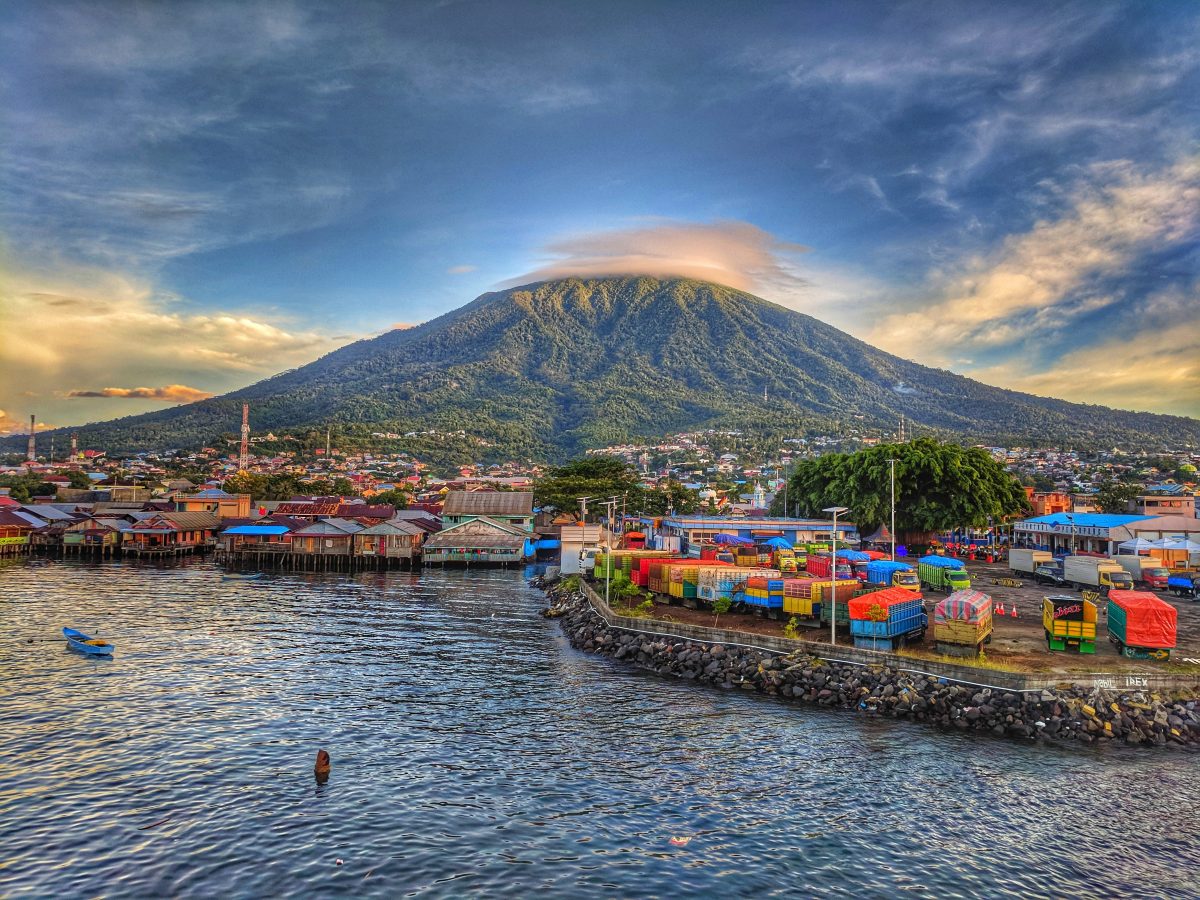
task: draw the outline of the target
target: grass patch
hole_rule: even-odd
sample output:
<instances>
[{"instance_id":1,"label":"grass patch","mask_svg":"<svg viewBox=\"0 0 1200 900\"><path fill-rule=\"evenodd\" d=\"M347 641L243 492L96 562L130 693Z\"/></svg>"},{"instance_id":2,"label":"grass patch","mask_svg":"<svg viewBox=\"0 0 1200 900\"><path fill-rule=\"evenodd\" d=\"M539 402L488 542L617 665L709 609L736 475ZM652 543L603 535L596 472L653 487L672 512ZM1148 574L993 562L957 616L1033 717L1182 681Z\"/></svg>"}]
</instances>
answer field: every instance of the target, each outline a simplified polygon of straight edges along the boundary
<instances>
[{"instance_id":1,"label":"grass patch","mask_svg":"<svg viewBox=\"0 0 1200 900\"><path fill-rule=\"evenodd\" d=\"M906 648L895 651L898 656L913 659L985 670L1024 674L1036 671L1029 666L992 659L983 654L978 657L958 657L927 651Z\"/></svg>"}]
</instances>

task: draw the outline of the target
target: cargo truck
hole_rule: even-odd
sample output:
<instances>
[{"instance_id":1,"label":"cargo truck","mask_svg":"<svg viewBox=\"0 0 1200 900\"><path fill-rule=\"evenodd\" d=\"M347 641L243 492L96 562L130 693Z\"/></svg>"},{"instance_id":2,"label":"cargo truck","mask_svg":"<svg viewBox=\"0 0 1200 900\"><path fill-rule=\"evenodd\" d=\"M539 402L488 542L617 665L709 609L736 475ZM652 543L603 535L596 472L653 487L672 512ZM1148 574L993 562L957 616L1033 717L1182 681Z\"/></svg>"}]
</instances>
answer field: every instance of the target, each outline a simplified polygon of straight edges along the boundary
<instances>
[{"instance_id":1,"label":"cargo truck","mask_svg":"<svg viewBox=\"0 0 1200 900\"><path fill-rule=\"evenodd\" d=\"M850 625L856 648L875 650L892 650L900 648L913 641L918 641L924 636L928 621L922 600L903 588L890 588L852 598L848 605Z\"/></svg>"},{"instance_id":2,"label":"cargo truck","mask_svg":"<svg viewBox=\"0 0 1200 900\"><path fill-rule=\"evenodd\" d=\"M1194 601L1200 599L1200 575L1193 573L1181 573L1168 576L1168 590L1177 597L1189 598Z\"/></svg>"},{"instance_id":3,"label":"cargo truck","mask_svg":"<svg viewBox=\"0 0 1200 900\"><path fill-rule=\"evenodd\" d=\"M1091 601L1071 595L1052 595L1043 599L1043 625L1048 646L1051 651L1064 651L1072 647L1082 654L1095 654L1097 608Z\"/></svg>"},{"instance_id":4,"label":"cargo truck","mask_svg":"<svg viewBox=\"0 0 1200 900\"><path fill-rule=\"evenodd\" d=\"M1118 555L1112 559L1130 574L1135 583L1140 583L1157 590L1165 590L1168 586L1169 571L1159 558L1133 555Z\"/></svg>"},{"instance_id":5,"label":"cargo truck","mask_svg":"<svg viewBox=\"0 0 1200 900\"><path fill-rule=\"evenodd\" d=\"M1133 580L1129 573L1111 558L1078 555L1065 557L1063 561L1063 577L1065 582L1074 586L1078 589L1093 588L1105 594L1112 588L1133 589Z\"/></svg>"},{"instance_id":6,"label":"cargo truck","mask_svg":"<svg viewBox=\"0 0 1200 900\"><path fill-rule=\"evenodd\" d=\"M865 583L881 588L900 587L915 593L920 593L920 581L910 564L886 560L872 560L864 565Z\"/></svg>"},{"instance_id":7,"label":"cargo truck","mask_svg":"<svg viewBox=\"0 0 1200 900\"><path fill-rule=\"evenodd\" d=\"M924 588L940 590L949 594L957 591L970 589L970 579L962 561L954 558L937 556L925 556L918 561L918 572L920 583Z\"/></svg>"},{"instance_id":8,"label":"cargo truck","mask_svg":"<svg viewBox=\"0 0 1200 900\"><path fill-rule=\"evenodd\" d=\"M1118 654L1129 658L1167 660L1176 644L1177 610L1151 592L1114 589L1108 594L1107 615L1109 639L1115 644Z\"/></svg>"},{"instance_id":9,"label":"cargo truck","mask_svg":"<svg viewBox=\"0 0 1200 900\"><path fill-rule=\"evenodd\" d=\"M1052 561L1052 554L1047 551L1014 548L1009 551L1009 567L1015 572L1027 575L1033 574L1038 565Z\"/></svg>"},{"instance_id":10,"label":"cargo truck","mask_svg":"<svg viewBox=\"0 0 1200 900\"><path fill-rule=\"evenodd\" d=\"M822 578L829 578L832 574L833 556L822 554L809 556L807 563L807 572L811 575ZM853 577L849 561L839 559L837 565L837 578L842 579L849 579Z\"/></svg>"}]
</instances>

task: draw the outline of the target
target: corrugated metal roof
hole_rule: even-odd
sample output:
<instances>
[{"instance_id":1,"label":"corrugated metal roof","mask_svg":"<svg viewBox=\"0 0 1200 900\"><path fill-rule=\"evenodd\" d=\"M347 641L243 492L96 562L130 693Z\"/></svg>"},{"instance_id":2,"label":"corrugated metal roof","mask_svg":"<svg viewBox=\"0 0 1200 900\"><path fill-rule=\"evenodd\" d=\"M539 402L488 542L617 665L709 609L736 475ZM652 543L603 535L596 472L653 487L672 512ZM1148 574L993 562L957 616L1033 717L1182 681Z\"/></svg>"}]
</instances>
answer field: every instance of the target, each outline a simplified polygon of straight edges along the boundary
<instances>
[{"instance_id":1,"label":"corrugated metal roof","mask_svg":"<svg viewBox=\"0 0 1200 900\"><path fill-rule=\"evenodd\" d=\"M482 516L494 515L507 516L532 516L533 504L533 492L481 492L449 491L446 496L442 515L449 516L473 515Z\"/></svg>"},{"instance_id":2,"label":"corrugated metal roof","mask_svg":"<svg viewBox=\"0 0 1200 900\"><path fill-rule=\"evenodd\" d=\"M308 535L320 534L329 535L346 535L358 533L364 529L360 523L338 518L328 518L317 521L298 530L297 533Z\"/></svg>"},{"instance_id":3,"label":"corrugated metal roof","mask_svg":"<svg viewBox=\"0 0 1200 900\"><path fill-rule=\"evenodd\" d=\"M207 512L164 512L157 514L171 522L179 528L184 530L207 529L214 529L220 526L220 519Z\"/></svg>"},{"instance_id":4,"label":"corrugated metal roof","mask_svg":"<svg viewBox=\"0 0 1200 900\"><path fill-rule=\"evenodd\" d=\"M1053 525L1074 525L1082 527L1109 528L1114 528L1123 526L1133 522L1140 521L1154 517L1142 515L1124 515L1097 513L1054 513L1025 520L1026 522Z\"/></svg>"},{"instance_id":5,"label":"corrugated metal roof","mask_svg":"<svg viewBox=\"0 0 1200 900\"><path fill-rule=\"evenodd\" d=\"M279 525L240 525L225 529L224 534L243 535L258 535L262 536L267 535L274 536L288 533L289 530L287 526Z\"/></svg>"}]
</instances>

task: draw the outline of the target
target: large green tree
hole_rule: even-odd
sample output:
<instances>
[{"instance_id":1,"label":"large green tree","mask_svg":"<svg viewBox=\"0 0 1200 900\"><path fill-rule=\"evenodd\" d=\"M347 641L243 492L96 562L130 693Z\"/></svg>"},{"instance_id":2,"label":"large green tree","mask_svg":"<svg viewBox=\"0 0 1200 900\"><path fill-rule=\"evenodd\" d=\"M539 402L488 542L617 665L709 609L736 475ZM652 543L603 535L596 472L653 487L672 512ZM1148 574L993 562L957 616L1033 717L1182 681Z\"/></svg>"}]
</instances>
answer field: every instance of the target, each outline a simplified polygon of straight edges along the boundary
<instances>
[{"instance_id":1,"label":"large green tree","mask_svg":"<svg viewBox=\"0 0 1200 900\"><path fill-rule=\"evenodd\" d=\"M829 454L798 463L788 483L788 506L806 515L822 515L822 510L833 505L849 507L846 517L858 524L861 533L872 531L890 519L890 483L889 460L895 459L896 525L898 531L938 531L958 527L981 527L1029 511L1021 484L984 450L923 438L908 443L881 445L851 454ZM782 514L783 492L778 493L771 508L773 513Z\"/></svg>"},{"instance_id":2,"label":"large green tree","mask_svg":"<svg viewBox=\"0 0 1200 900\"><path fill-rule=\"evenodd\" d=\"M688 488L678 481L671 479L655 488L640 489L636 499L631 496L626 508L653 516L665 515L669 513L680 514L694 513L699 507L700 501L698 492Z\"/></svg>"},{"instance_id":3,"label":"large green tree","mask_svg":"<svg viewBox=\"0 0 1200 900\"><path fill-rule=\"evenodd\" d=\"M579 509L579 497L593 498L588 508L598 511L601 502L611 497L627 498L627 505L640 495L639 476L633 468L618 459L606 456L589 456L550 470L546 476L536 481L534 486L535 502L541 506L548 506L561 511L573 511ZM637 508L635 501L632 509Z\"/></svg>"}]
</instances>

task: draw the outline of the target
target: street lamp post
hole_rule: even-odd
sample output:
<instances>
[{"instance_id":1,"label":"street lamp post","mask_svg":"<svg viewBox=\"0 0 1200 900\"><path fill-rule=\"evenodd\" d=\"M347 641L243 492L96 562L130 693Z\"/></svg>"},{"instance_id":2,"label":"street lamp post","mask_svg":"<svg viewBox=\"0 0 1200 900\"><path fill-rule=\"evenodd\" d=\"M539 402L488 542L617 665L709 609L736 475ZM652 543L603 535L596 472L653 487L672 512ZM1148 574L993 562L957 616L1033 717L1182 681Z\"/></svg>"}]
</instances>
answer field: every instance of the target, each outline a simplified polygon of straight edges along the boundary
<instances>
[{"instance_id":1,"label":"street lamp post","mask_svg":"<svg viewBox=\"0 0 1200 900\"><path fill-rule=\"evenodd\" d=\"M604 502L608 512L606 526L606 544L607 548L606 559L606 580L605 601L606 607L610 607L610 586L613 568L612 549L612 526L617 500L615 496Z\"/></svg>"},{"instance_id":2,"label":"street lamp post","mask_svg":"<svg viewBox=\"0 0 1200 900\"><path fill-rule=\"evenodd\" d=\"M891 536L891 560L895 561L896 538L895 527L895 467L896 459L889 459L890 469L891 509L890 526Z\"/></svg>"},{"instance_id":3,"label":"street lamp post","mask_svg":"<svg viewBox=\"0 0 1200 900\"><path fill-rule=\"evenodd\" d=\"M1072 514L1066 514L1066 518L1070 525L1071 529L1070 536L1071 534L1070 543L1071 555L1075 555L1076 546L1075 531L1075 523Z\"/></svg>"},{"instance_id":4,"label":"street lamp post","mask_svg":"<svg viewBox=\"0 0 1200 900\"><path fill-rule=\"evenodd\" d=\"M837 526L838 515L847 511L848 507L838 506L823 509L824 512L833 514L833 538L832 545L830 605L831 621L831 645L836 645L836 620L837 554L838 531Z\"/></svg>"}]
</instances>

